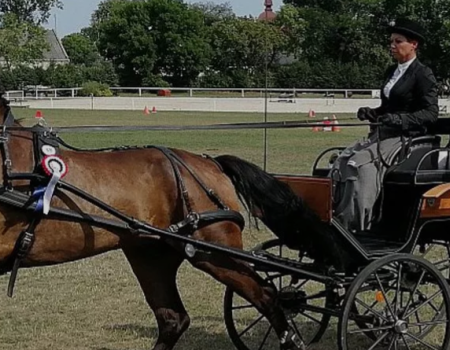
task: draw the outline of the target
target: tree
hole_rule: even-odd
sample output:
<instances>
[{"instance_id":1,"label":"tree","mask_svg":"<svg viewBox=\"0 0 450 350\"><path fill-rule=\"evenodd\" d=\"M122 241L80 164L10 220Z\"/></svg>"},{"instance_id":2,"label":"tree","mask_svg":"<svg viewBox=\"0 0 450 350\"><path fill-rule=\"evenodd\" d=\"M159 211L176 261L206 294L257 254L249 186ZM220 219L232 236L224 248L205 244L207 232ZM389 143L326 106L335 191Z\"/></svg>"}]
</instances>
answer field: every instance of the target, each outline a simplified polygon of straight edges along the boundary
<instances>
[{"instance_id":1,"label":"tree","mask_svg":"<svg viewBox=\"0 0 450 350\"><path fill-rule=\"evenodd\" d=\"M291 54L296 57L300 57L302 51L301 49L305 34L306 28L307 23L302 17L301 13L297 7L290 5L286 5L281 8L278 14L276 19L276 23L281 29L285 37L285 43L284 52L287 54Z\"/></svg>"},{"instance_id":2,"label":"tree","mask_svg":"<svg viewBox=\"0 0 450 350\"><path fill-rule=\"evenodd\" d=\"M373 67L384 67L392 62L388 49L388 37L386 29L390 22L402 16L414 18L426 28L428 43L420 49L420 59L432 67L436 74L441 77L448 77L450 73L448 67L447 58L450 51L450 0L294 0L284 0L285 4L295 6L298 10L301 18L307 23L300 49L303 57L312 62L320 60L336 62L340 64L356 63L362 66Z\"/></svg>"},{"instance_id":3,"label":"tree","mask_svg":"<svg viewBox=\"0 0 450 350\"><path fill-rule=\"evenodd\" d=\"M171 83L178 86L187 86L192 84L208 63L210 49L206 39L206 34L203 15L200 11L190 8L180 0L163 0L131 1L109 0L100 5L99 9L93 16L93 24L97 33L99 50L102 55L112 61L121 78L121 83L128 85L139 85L144 81L155 77L162 76Z\"/></svg>"},{"instance_id":4,"label":"tree","mask_svg":"<svg viewBox=\"0 0 450 350\"><path fill-rule=\"evenodd\" d=\"M236 16L233 11L231 4L228 2L220 4L217 4L211 1L204 2L197 2L190 5L191 8L201 11L203 13L206 25L210 26L214 23L222 21L227 19L231 19L236 18Z\"/></svg>"},{"instance_id":5,"label":"tree","mask_svg":"<svg viewBox=\"0 0 450 350\"><path fill-rule=\"evenodd\" d=\"M20 65L32 62L33 60L42 59L43 51L49 47L45 40L45 31L42 27L29 23L20 21L15 14L6 14L1 16L0 31L0 56L4 59L6 66L9 70Z\"/></svg>"},{"instance_id":6,"label":"tree","mask_svg":"<svg viewBox=\"0 0 450 350\"><path fill-rule=\"evenodd\" d=\"M19 22L25 21L37 24L41 24L47 21L50 15L50 12L53 7L57 7L61 8L62 4L60 0L0 0L0 13L7 14L11 13L16 15Z\"/></svg>"},{"instance_id":7,"label":"tree","mask_svg":"<svg viewBox=\"0 0 450 350\"><path fill-rule=\"evenodd\" d=\"M217 71L232 78L234 82L234 86L246 86L257 85L262 86L264 81L263 79L266 66L270 69L275 64L285 48L285 35L278 25L259 21L250 20L239 18L235 18L222 21L214 24L212 28L211 39L211 44L213 51L213 57L210 68L213 72Z\"/></svg>"},{"instance_id":8,"label":"tree","mask_svg":"<svg viewBox=\"0 0 450 350\"><path fill-rule=\"evenodd\" d=\"M63 38L62 41L64 47L72 63L77 64L82 64L88 66L95 64L100 59L100 55L94 43L87 36L80 33L74 33L76 34L71 34Z\"/></svg>"}]
</instances>

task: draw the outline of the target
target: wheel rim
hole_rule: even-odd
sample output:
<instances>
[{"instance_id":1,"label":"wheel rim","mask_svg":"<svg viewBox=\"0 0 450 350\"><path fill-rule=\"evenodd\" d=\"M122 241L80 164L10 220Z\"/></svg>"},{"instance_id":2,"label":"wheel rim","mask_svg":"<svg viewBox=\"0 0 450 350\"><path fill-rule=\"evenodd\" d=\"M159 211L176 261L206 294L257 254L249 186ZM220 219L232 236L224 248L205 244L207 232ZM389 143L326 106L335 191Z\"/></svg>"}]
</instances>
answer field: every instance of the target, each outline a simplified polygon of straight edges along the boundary
<instances>
[{"instance_id":1,"label":"wheel rim","mask_svg":"<svg viewBox=\"0 0 450 350\"><path fill-rule=\"evenodd\" d=\"M258 271L263 278L273 284L279 292L278 299L284 311L289 323L305 343L309 344L317 341L321 338L329 323L330 316L321 314L305 309L305 304L323 307L329 302L330 294L323 291L323 286L312 281L294 280L289 276L283 274L266 271ZM245 300L227 288L225 295L225 301L224 305L226 326L231 339L238 350L257 350L279 348L279 340L267 319ZM258 249L279 256L294 258L293 253L298 256L298 252L291 251L285 247L281 247L277 239L263 244Z\"/></svg>"},{"instance_id":2,"label":"wheel rim","mask_svg":"<svg viewBox=\"0 0 450 350\"><path fill-rule=\"evenodd\" d=\"M450 303L450 293L446 281L434 265L422 259L410 256L396 256L383 259L384 264L369 265L356 279L350 288L344 304L344 311L340 321L339 329L340 349L364 350L383 349L393 350L400 349L448 349L449 341L449 324L448 319ZM354 313L355 306L358 312Z\"/></svg>"},{"instance_id":3,"label":"wheel rim","mask_svg":"<svg viewBox=\"0 0 450 350\"><path fill-rule=\"evenodd\" d=\"M449 259L450 255L450 245L446 242L434 242L436 243L429 244L423 247L423 248L418 246L415 250L413 254L417 255L434 264L444 277L444 278L449 279L450 275L450 263ZM425 337L433 330L434 326L432 325L428 325L423 327L421 331L418 335L421 338ZM373 340L376 339L376 334L369 332L364 334L369 337ZM441 304L436 306L437 310L441 311L445 305ZM358 326L363 327L366 325L363 322L359 323L358 321L354 321ZM353 313L358 313L359 311L355 305L352 310Z\"/></svg>"}]
</instances>

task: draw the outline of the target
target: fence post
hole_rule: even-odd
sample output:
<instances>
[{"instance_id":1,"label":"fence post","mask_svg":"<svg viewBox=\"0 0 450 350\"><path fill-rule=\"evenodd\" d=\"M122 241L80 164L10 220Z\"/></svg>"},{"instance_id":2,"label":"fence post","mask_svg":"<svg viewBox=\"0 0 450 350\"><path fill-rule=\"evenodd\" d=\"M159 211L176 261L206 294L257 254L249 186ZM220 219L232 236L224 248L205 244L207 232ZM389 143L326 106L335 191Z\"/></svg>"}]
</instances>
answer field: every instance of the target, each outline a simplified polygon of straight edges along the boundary
<instances>
[{"instance_id":1,"label":"fence post","mask_svg":"<svg viewBox=\"0 0 450 350\"><path fill-rule=\"evenodd\" d=\"M72 98L75 98L75 90L73 87L72 92Z\"/></svg>"},{"instance_id":2,"label":"fence post","mask_svg":"<svg viewBox=\"0 0 450 350\"><path fill-rule=\"evenodd\" d=\"M193 97L193 89L189 89L189 97Z\"/></svg>"},{"instance_id":3,"label":"fence post","mask_svg":"<svg viewBox=\"0 0 450 350\"><path fill-rule=\"evenodd\" d=\"M345 90L345 97L347 100L348 96L348 92L349 91Z\"/></svg>"},{"instance_id":4,"label":"fence post","mask_svg":"<svg viewBox=\"0 0 450 350\"><path fill-rule=\"evenodd\" d=\"M245 93L243 88L241 91L241 95L243 99L245 97Z\"/></svg>"},{"instance_id":5,"label":"fence post","mask_svg":"<svg viewBox=\"0 0 450 350\"><path fill-rule=\"evenodd\" d=\"M142 97L142 88L137 89L139 90L139 97Z\"/></svg>"},{"instance_id":6,"label":"fence post","mask_svg":"<svg viewBox=\"0 0 450 350\"><path fill-rule=\"evenodd\" d=\"M91 94L91 110L94 110L94 96L95 95Z\"/></svg>"}]
</instances>

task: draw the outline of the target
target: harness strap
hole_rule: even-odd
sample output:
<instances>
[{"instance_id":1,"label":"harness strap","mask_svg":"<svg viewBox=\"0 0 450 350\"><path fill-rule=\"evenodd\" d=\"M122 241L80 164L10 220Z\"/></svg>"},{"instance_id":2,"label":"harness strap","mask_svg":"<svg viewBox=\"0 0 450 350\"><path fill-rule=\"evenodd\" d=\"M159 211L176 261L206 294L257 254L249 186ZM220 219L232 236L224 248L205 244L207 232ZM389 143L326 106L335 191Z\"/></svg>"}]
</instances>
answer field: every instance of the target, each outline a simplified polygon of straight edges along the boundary
<instances>
[{"instance_id":1,"label":"harness strap","mask_svg":"<svg viewBox=\"0 0 450 350\"><path fill-rule=\"evenodd\" d=\"M14 262L9 280L7 293L8 297L13 297L14 288L16 281L19 268L23 260L30 252L35 240L35 227L39 224L41 220L41 216L35 216L30 223L28 227L25 231L22 231L17 242L12 256L14 256Z\"/></svg>"},{"instance_id":2,"label":"harness strap","mask_svg":"<svg viewBox=\"0 0 450 350\"><path fill-rule=\"evenodd\" d=\"M171 153L170 150L164 147L160 147L154 146L158 149L164 154L171 164L172 168L173 168L178 187L182 195L182 197L183 203L187 210L188 214L192 213L192 205L191 205L187 189L182 177L179 169L177 165L176 165Z\"/></svg>"},{"instance_id":3,"label":"harness strap","mask_svg":"<svg viewBox=\"0 0 450 350\"><path fill-rule=\"evenodd\" d=\"M6 118L3 125L1 134L0 138L0 142L2 146L1 149L3 160L4 175L5 173L6 175L3 180L4 186L9 189L12 189L12 182L10 176L12 169L12 164L9 149L7 145L9 138L9 136L7 132L7 128L13 126L15 120L10 107L8 107L6 111Z\"/></svg>"},{"instance_id":4,"label":"harness strap","mask_svg":"<svg viewBox=\"0 0 450 350\"><path fill-rule=\"evenodd\" d=\"M189 166L176 154L172 151L166 148L161 147L157 147L161 150L165 149L164 150L164 151L178 162L178 164L182 165L190 174L201 187L212 201L222 209L227 210L228 208L213 190L207 187L205 183L199 178L197 174L196 175Z\"/></svg>"}]
</instances>

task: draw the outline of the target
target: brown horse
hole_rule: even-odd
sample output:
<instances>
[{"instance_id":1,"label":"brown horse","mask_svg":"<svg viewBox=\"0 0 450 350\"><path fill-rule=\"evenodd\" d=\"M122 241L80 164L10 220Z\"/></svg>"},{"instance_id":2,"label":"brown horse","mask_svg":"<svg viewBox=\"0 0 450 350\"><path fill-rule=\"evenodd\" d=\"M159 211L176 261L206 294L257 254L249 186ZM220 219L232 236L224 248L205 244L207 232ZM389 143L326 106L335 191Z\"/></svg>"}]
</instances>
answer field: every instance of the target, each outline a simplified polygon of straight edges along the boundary
<instances>
[{"instance_id":1,"label":"brown horse","mask_svg":"<svg viewBox=\"0 0 450 350\"><path fill-rule=\"evenodd\" d=\"M116 249L122 250L140 284L148 304L154 312L159 328L159 334L154 350L172 349L189 325L190 319L180 298L176 284L176 272L186 258L195 267L209 274L218 281L230 287L260 310L268 319L279 337L282 349L299 349L304 347L290 328L283 312L277 303L273 287L265 282L249 265L230 256L198 253L192 258L185 253L183 245L175 240L159 239L139 239L130 234L103 229L86 224L43 218L35 231L35 241L22 266L26 267L43 266L78 260ZM172 164L160 150L152 148L141 148L97 153L61 149L61 156L68 166L69 171L64 181L81 189L121 212L162 229L166 229L171 225L184 219L186 214ZM288 188L255 166L237 158L224 156L213 160L181 150L171 150L232 210L239 211L239 200L233 183L218 163L224 166L234 182L255 186L260 183L260 193L264 193L265 204L251 203L253 212L259 211L260 217L269 216L271 209L284 214L304 210L303 205ZM20 233L27 227L30 218L25 212L2 204L0 208L0 268L11 270L8 266ZM10 137L8 143L12 168L16 172L32 172L34 165L32 132L28 130L13 130L8 132ZM239 249L243 248L241 227L232 221L221 221L201 228L192 233L192 238ZM200 188L198 183L185 168L179 167L193 210L199 213L217 209L216 205ZM58 191L52 201L52 207L64 208L109 218L104 211L72 194ZM9 110L6 99L0 101L0 114L4 124ZM234 167L239 166L252 173L245 180ZM23 180L13 182L14 188L27 185ZM296 215L296 222L303 220L301 216ZM295 232L285 232L286 238ZM4 170L0 180L6 178ZM287 227L275 228L279 232Z\"/></svg>"}]
</instances>

